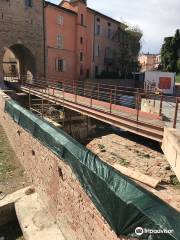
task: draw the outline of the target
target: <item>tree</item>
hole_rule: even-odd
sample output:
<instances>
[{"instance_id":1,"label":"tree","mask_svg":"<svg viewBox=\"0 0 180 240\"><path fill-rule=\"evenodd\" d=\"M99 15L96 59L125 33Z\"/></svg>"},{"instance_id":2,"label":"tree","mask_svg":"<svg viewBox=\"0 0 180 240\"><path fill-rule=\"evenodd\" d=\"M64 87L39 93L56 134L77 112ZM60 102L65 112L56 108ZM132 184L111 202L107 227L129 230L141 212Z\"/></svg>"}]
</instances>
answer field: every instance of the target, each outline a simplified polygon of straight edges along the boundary
<instances>
[{"instance_id":1,"label":"tree","mask_svg":"<svg viewBox=\"0 0 180 240\"><path fill-rule=\"evenodd\" d=\"M180 73L180 57L179 60L177 62L177 72Z\"/></svg>"},{"instance_id":2,"label":"tree","mask_svg":"<svg viewBox=\"0 0 180 240\"><path fill-rule=\"evenodd\" d=\"M132 75L132 72L138 71L139 66L138 57L141 46L140 39L141 41L142 35L143 35L141 30L136 26L137 27L130 27L126 25L128 24L121 24L114 36L114 40L118 41L118 47L115 53L114 52L115 66L120 71L121 75L121 77L125 78Z\"/></svg>"},{"instance_id":3,"label":"tree","mask_svg":"<svg viewBox=\"0 0 180 240\"><path fill-rule=\"evenodd\" d=\"M179 64L180 54L180 33L179 29L177 29L175 34L174 37L168 37L164 39L164 43L162 46L161 51L161 55L163 70L166 71L180 72Z\"/></svg>"}]
</instances>

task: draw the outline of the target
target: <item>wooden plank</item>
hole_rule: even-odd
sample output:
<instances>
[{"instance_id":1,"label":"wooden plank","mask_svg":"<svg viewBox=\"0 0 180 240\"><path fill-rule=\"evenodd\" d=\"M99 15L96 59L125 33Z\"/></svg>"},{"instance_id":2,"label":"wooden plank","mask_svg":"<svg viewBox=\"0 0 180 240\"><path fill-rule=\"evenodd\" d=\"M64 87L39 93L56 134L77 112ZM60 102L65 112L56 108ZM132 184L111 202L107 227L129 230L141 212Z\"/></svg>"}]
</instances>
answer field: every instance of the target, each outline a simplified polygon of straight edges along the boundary
<instances>
[{"instance_id":1,"label":"wooden plank","mask_svg":"<svg viewBox=\"0 0 180 240\"><path fill-rule=\"evenodd\" d=\"M116 163L112 165L115 169L119 171L123 174L131 178L147 185L153 188L156 188L157 186L161 181L161 179L157 179L153 177L148 176L134 170L135 169L125 167L119 164Z\"/></svg>"}]
</instances>

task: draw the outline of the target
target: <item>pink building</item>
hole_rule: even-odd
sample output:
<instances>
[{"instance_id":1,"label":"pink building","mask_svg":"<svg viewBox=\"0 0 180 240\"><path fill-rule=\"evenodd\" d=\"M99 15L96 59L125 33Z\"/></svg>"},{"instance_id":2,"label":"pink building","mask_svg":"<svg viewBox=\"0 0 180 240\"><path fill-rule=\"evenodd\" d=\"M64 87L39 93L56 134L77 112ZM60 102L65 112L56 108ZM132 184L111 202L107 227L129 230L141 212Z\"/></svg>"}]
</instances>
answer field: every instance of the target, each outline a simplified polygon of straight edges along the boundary
<instances>
[{"instance_id":1,"label":"pink building","mask_svg":"<svg viewBox=\"0 0 180 240\"><path fill-rule=\"evenodd\" d=\"M86 1L80 0L73 0L69 1L63 1L58 5L46 1L45 10L46 40L47 73L48 79L54 79L57 81L75 81L90 78L94 78L99 75L104 71L111 71L113 67L113 52L117 47L117 41L113 40L114 33L117 31L121 23L92 9L88 8Z\"/></svg>"}]
</instances>

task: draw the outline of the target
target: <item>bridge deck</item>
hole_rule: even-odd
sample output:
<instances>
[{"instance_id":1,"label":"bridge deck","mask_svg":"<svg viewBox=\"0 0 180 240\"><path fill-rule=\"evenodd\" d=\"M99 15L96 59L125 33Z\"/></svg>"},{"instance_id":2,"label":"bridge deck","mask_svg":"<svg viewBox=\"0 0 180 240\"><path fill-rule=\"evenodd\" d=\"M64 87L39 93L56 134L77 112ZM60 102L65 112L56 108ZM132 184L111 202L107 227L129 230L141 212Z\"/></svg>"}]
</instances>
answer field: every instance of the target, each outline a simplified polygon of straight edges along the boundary
<instances>
[{"instance_id":1,"label":"bridge deck","mask_svg":"<svg viewBox=\"0 0 180 240\"><path fill-rule=\"evenodd\" d=\"M42 88L26 84L21 85L21 90L25 92L39 97L64 106L64 107L99 120L120 128L124 129L139 135L161 142L163 137L164 125L163 121L159 118L157 114L146 113L139 110L124 106L122 106L113 103L95 99L91 97L87 97L67 92L61 89L54 89L53 87L49 86L45 88Z\"/></svg>"}]
</instances>

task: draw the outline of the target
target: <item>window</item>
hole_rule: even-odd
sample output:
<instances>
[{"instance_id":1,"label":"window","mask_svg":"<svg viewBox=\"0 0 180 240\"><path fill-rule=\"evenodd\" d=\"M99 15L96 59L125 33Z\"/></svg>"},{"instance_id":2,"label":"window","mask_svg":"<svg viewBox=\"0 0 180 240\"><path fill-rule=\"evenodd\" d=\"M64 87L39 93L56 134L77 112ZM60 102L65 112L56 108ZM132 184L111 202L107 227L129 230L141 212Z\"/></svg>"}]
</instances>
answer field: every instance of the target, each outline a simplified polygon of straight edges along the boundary
<instances>
[{"instance_id":1,"label":"window","mask_svg":"<svg viewBox=\"0 0 180 240\"><path fill-rule=\"evenodd\" d=\"M86 78L89 78L90 76L90 70L88 68L86 71Z\"/></svg>"},{"instance_id":2,"label":"window","mask_svg":"<svg viewBox=\"0 0 180 240\"><path fill-rule=\"evenodd\" d=\"M112 36L111 31L111 29L109 28L107 32L107 35L108 39L111 39L111 34Z\"/></svg>"},{"instance_id":3,"label":"window","mask_svg":"<svg viewBox=\"0 0 180 240\"><path fill-rule=\"evenodd\" d=\"M105 52L105 57L108 58L112 58L113 56L113 52L111 48L110 47L106 47Z\"/></svg>"},{"instance_id":4,"label":"window","mask_svg":"<svg viewBox=\"0 0 180 240\"><path fill-rule=\"evenodd\" d=\"M11 71L12 75L15 75L16 73L16 65L11 65Z\"/></svg>"},{"instance_id":5,"label":"window","mask_svg":"<svg viewBox=\"0 0 180 240\"><path fill-rule=\"evenodd\" d=\"M82 63L83 59L83 52L80 52L80 60Z\"/></svg>"},{"instance_id":6,"label":"window","mask_svg":"<svg viewBox=\"0 0 180 240\"><path fill-rule=\"evenodd\" d=\"M84 16L85 15L81 14L81 18L80 22L81 20L81 25L84 25Z\"/></svg>"},{"instance_id":7,"label":"window","mask_svg":"<svg viewBox=\"0 0 180 240\"><path fill-rule=\"evenodd\" d=\"M62 16L57 16L57 24L62 25L63 25L64 19L64 17Z\"/></svg>"},{"instance_id":8,"label":"window","mask_svg":"<svg viewBox=\"0 0 180 240\"><path fill-rule=\"evenodd\" d=\"M80 68L80 76L82 76L84 72L83 67L83 65L81 65Z\"/></svg>"},{"instance_id":9,"label":"window","mask_svg":"<svg viewBox=\"0 0 180 240\"><path fill-rule=\"evenodd\" d=\"M83 37L80 37L80 43L83 44Z\"/></svg>"},{"instance_id":10,"label":"window","mask_svg":"<svg viewBox=\"0 0 180 240\"><path fill-rule=\"evenodd\" d=\"M96 27L96 35L100 35L101 28L99 24L97 24Z\"/></svg>"},{"instance_id":11,"label":"window","mask_svg":"<svg viewBox=\"0 0 180 240\"><path fill-rule=\"evenodd\" d=\"M95 19L99 22L100 22L100 18Z\"/></svg>"},{"instance_id":12,"label":"window","mask_svg":"<svg viewBox=\"0 0 180 240\"><path fill-rule=\"evenodd\" d=\"M55 64L55 68L57 72L65 72L66 70L66 61L62 59L56 59Z\"/></svg>"},{"instance_id":13,"label":"window","mask_svg":"<svg viewBox=\"0 0 180 240\"><path fill-rule=\"evenodd\" d=\"M96 44L95 47L95 56L98 57L100 56L100 48L99 44Z\"/></svg>"},{"instance_id":14,"label":"window","mask_svg":"<svg viewBox=\"0 0 180 240\"><path fill-rule=\"evenodd\" d=\"M96 78L99 74L99 67L97 66L95 66L95 76Z\"/></svg>"},{"instance_id":15,"label":"window","mask_svg":"<svg viewBox=\"0 0 180 240\"><path fill-rule=\"evenodd\" d=\"M111 26L111 23L110 22L106 23L109 25L107 26Z\"/></svg>"},{"instance_id":16,"label":"window","mask_svg":"<svg viewBox=\"0 0 180 240\"><path fill-rule=\"evenodd\" d=\"M57 36L57 47L61 49L63 48L63 36L59 34Z\"/></svg>"},{"instance_id":17,"label":"window","mask_svg":"<svg viewBox=\"0 0 180 240\"><path fill-rule=\"evenodd\" d=\"M25 0L25 6L28 7L32 7L32 0Z\"/></svg>"}]
</instances>

